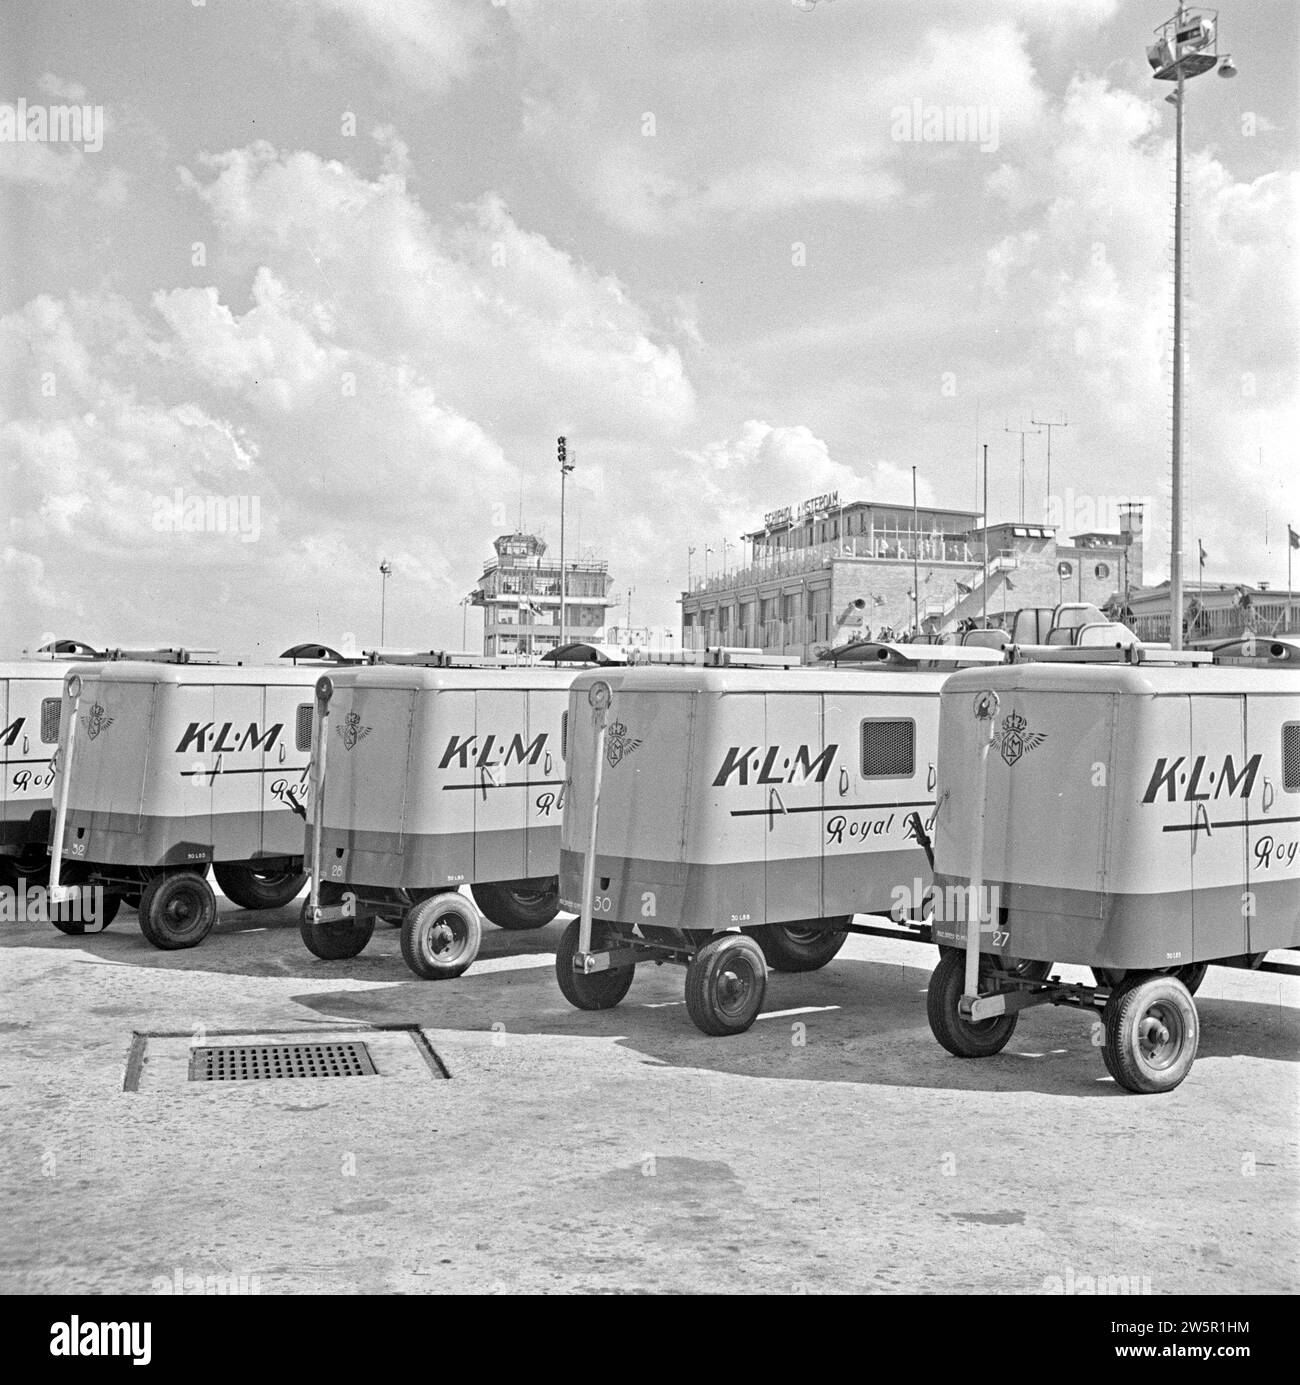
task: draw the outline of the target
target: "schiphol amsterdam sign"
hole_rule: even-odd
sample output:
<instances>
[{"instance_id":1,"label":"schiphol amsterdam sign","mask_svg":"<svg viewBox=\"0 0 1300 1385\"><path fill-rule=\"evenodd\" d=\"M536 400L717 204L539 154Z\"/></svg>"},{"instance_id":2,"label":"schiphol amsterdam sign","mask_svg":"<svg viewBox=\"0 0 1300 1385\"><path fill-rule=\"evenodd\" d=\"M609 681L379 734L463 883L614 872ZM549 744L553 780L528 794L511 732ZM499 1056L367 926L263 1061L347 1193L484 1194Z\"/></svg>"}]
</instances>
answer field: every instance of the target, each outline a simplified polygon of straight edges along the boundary
<instances>
[{"instance_id":1,"label":"schiphol amsterdam sign","mask_svg":"<svg viewBox=\"0 0 1300 1385\"><path fill-rule=\"evenodd\" d=\"M839 508L840 502L838 492L831 492L804 500L797 507L787 506L768 512L764 516L764 525L768 530L787 524L806 519L813 515Z\"/></svg>"}]
</instances>

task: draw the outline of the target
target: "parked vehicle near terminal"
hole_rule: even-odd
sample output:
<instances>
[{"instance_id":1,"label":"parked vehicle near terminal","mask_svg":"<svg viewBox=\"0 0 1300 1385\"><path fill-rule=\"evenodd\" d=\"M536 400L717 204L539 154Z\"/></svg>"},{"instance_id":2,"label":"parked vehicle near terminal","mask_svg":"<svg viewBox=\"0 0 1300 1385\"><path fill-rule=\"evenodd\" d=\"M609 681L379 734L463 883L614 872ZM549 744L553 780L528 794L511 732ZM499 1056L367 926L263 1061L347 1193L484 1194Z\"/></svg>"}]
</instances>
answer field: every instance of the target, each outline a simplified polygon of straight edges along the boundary
<instances>
[{"instance_id":1,"label":"parked vehicle near terminal","mask_svg":"<svg viewBox=\"0 0 1300 1385\"><path fill-rule=\"evenodd\" d=\"M245 909L283 907L300 892L305 881L302 857L314 684L321 665L338 657L325 650L320 660L273 666L235 666L201 661L193 650L152 651L151 662L97 662L68 672L64 683L51 832L51 899L58 899L85 885L102 887L106 905L104 927L121 900L138 907L141 931L152 945L169 951L201 944L216 920L216 896L206 877L210 868L226 897Z\"/></svg>"},{"instance_id":2,"label":"parked vehicle near terminal","mask_svg":"<svg viewBox=\"0 0 1300 1385\"><path fill-rule=\"evenodd\" d=\"M827 659L844 667L805 667L751 651L713 650L699 666L649 666L583 673L569 696L560 874L562 906L580 915L566 930L555 964L561 992L578 1009L605 1009L620 1003L641 962L685 964L687 1011L703 1033L742 1033L762 1008L767 968L808 972L834 958L850 931L928 938L919 916L931 873L917 833L934 806L939 691L954 667L1001 662L995 649L858 642L828 650ZM852 923L853 915L907 913L914 931ZM913 900L911 911L899 911L900 887Z\"/></svg>"},{"instance_id":3,"label":"parked vehicle near terminal","mask_svg":"<svg viewBox=\"0 0 1300 1385\"><path fill-rule=\"evenodd\" d=\"M1106 1069L1129 1092L1170 1091L1184 1079L1196 1057L1200 1030L1194 994L1209 964L1295 969L1264 960L1270 950L1300 947L1300 662L1292 642L1260 640L1247 653L1238 641L1215 667L1210 654L1147 648L1059 647L1035 661L953 674L941 692L938 801L934 838L936 912L932 931L942 950L926 1002L932 1031L943 1046L960 1057L988 1057L1005 1047L1025 1007L1048 1002L1099 1012ZM1061 962L1091 967L1095 986L1062 983L1050 973Z\"/></svg>"},{"instance_id":4,"label":"parked vehicle near terminal","mask_svg":"<svg viewBox=\"0 0 1300 1385\"><path fill-rule=\"evenodd\" d=\"M53 776L52 761L57 746L64 676L71 665L66 659L42 661L28 660L0 663L0 763L3 767L3 780L0 784L0 886L13 888L21 877L42 884L49 876L48 844Z\"/></svg>"},{"instance_id":5,"label":"parked vehicle near terminal","mask_svg":"<svg viewBox=\"0 0 1300 1385\"><path fill-rule=\"evenodd\" d=\"M505 930L536 929L552 921L559 908L556 877L564 786L560 764L562 719L573 669L526 666L435 652L423 655L383 656L384 662L323 675L316 685L317 729L312 760L312 815L305 844L312 886L301 913L301 939L316 956L329 960L357 956L372 938L376 917L401 924L401 953L412 971L425 979L444 979L463 974L479 952L482 914ZM468 884L473 900L459 892Z\"/></svg>"},{"instance_id":6,"label":"parked vehicle near terminal","mask_svg":"<svg viewBox=\"0 0 1300 1385\"><path fill-rule=\"evenodd\" d=\"M49 851L55 754L59 737L64 677L74 667L90 661L139 656L126 651L101 651L80 640L57 639L40 648L35 657L0 663L0 764L4 768L0 786L0 887L15 888L20 880L42 886L48 885L50 861Z\"/></svg>"}]
</instances>

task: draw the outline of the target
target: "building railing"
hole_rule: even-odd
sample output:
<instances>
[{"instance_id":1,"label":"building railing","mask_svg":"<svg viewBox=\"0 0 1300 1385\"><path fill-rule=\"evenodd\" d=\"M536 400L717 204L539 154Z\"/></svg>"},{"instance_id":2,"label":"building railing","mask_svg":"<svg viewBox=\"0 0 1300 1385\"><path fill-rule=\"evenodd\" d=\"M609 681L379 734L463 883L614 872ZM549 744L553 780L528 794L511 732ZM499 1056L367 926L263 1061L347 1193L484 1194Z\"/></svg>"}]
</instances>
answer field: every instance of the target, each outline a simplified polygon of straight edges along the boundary
<instances>
[{"instance_id":1,"label":"building railing","mask_svg":"<svg viewBox=\"0 0 1300 1385\"><path fill-rule=\"evenodd\" d=\"M1256 598L1249 609L1238 606L1199 606L1193 594L1185 601L1184 612L1185 638L1190 639L1230 639L1253 632L1256 636L1267 637L1300 631L1300 595L1289 598L1263 600ZM1128 623L1141 640L1164 641L1170 639L1171 613L1166 610L1146 613L1134 612Z\"/></svg>"},{"instance_id":2,"label":"building railing","mask_svg":"<svg viewBox=\"0 0 1300 1385\"><path fill-rule=\"evenodd\" d=\"M805 548L784 551L778 556L757 559L744 566L718 574L692 576L688 590L690 595L724 591L825 568L836 558L869 558L882 561L912 562L912 552L905 542L878 536L857 535ZM925 536L918 549L916 561L927 564L944 563L969 566L982 563L983 546L959 539Z\"/></svg>"},{"instance_id":3,"label":"building railing","mask_svg":"<svg viewBox=\"0 0 1300 1385\"><path fill-rule=\"evenodd\" d=\"M720 645L759 648L766 651L783 652L818 643L829 643L834 633L831 617L828 613L817 613L811 616L723 625L713 623L705 625L692 624L683 631L683 647L689 650L699 650Z\"/></svg>"}]
</instances>

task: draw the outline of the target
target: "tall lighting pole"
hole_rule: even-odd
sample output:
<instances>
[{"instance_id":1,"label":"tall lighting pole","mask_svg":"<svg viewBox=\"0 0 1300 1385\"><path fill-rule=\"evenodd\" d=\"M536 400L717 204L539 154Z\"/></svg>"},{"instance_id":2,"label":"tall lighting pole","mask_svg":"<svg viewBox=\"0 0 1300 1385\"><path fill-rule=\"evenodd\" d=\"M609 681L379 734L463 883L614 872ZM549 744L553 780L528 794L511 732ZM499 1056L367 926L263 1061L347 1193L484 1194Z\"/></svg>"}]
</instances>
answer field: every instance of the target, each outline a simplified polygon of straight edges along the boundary
<instances>
[{"instance_id":1,"label":"tall lighting pole","mask_svg":"<svg viewBox=\"0 0 1300 1385\"><path fill-rule=\"evenodd\" d=\"M574 468L574 464L567 462L567 445L565 436L558 436L557 441L557 456L561 473L560 572L560 623L559 646L563 647L567 641L566 633L567 625L567 595L565 557L565 491L567 476Z\"/></svg>"},{"instance_id":2,"label":"tall lighting pole","mask_svg":"<svg viewBox=\"0 0 1300 1385\"><path fill-rule=\"evenodd\" d=\"M988 509L988 445L983 443L983 540L984 562L983 599L983 627L988 629L988 608L989 554L988 534L989 530Z\"/></svg>"},{"instance_id":3,"label":"tall lighting pole","mask_svg":"<svg viewBox=\"0 0 1300 1385\"><path fill-rule=\"evenodd\" d=\"M392 571L391 563L384 557L379 566L379 571L381 575L381 627L380 648L384 648L385 638L386 616L386 583Z\"/></svg>"},{"instance_id":4,"label":"tall lighting pole","mask_svg":"<svg viewBox=\"0 0 1300 1385\"><path fill-rule=\"evenodd\" d=\"M913 599L914 615L913 628L915 635L919 636L920 629L919 620L919 586L918 569L919 531L917 500L917 467L912 466L913 510L913 531L911 545L913 552Z\"/></svg>"},{"instance_id":5,"label":"tall lighting pole","mask_svg":"<svg viewBox=\"0 0 1300 1385\"><path fill-rule=\"evenodd\" d=\"M1155 30L1156 42L1146 52L1155 80L1176 82L1176 90L1164 99L1175 106L1174 312L1173 321L1171 482L1170 645L1175 651L1183 648L1182 483L1183 479L1182 428L1184 372L1182 332L1183 260L1183 181L1185 81L1218 66L1220 77L1234 77L1237 70L1228 54L1220 62L1217 52L1217 10L1186 7L1180 3L1176 14Z\"/></svg>"}]
</instances>

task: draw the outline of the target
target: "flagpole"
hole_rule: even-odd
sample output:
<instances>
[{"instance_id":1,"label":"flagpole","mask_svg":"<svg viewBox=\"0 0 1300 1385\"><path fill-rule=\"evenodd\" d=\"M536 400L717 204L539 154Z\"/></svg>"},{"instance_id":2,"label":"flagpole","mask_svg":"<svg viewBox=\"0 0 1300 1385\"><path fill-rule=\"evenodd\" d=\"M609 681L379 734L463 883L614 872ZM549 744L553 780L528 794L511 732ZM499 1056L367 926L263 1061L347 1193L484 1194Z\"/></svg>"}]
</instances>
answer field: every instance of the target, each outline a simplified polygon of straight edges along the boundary
<instances>
[{"instance_id":1,"label":"flagpole","mask_svg":"<svg viewBox=\"0 0 1300 1385\"><path fill-rule=\"evenodd\" d=\"M983 534L984 568L982 588L983 594L983 626L988 629L988 591L989 575L988 512L988 483L987 444L983 444Z\"/></svg>"},{"instance_id":2,"label":"flagpole","mask_svg":"<svg viewBox=\"0 0 1300 1385\"><path fill-rule=\"evenodd\" d=\"M1287 590L1288 598L1284 633L1291 633L1294 625L1292 606L1292 554L1297 544L1297 538L1288 521L1287 530L1287 539L1288 569Z\"/></svg>"}]
</instances>

